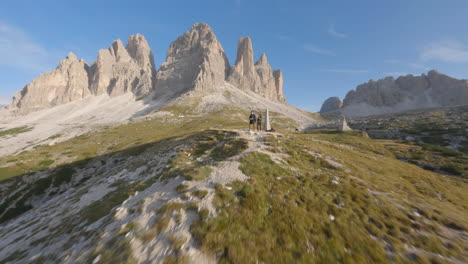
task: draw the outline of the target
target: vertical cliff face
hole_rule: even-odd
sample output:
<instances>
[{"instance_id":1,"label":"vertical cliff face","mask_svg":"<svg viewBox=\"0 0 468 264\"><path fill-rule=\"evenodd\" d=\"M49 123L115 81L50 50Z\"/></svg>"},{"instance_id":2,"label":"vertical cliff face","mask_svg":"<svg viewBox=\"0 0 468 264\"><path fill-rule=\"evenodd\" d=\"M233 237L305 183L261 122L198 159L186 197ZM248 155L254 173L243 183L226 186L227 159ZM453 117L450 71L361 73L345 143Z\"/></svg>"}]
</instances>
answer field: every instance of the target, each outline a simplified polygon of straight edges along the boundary
<instances>
[{"instance_id":1,"label":"vertical cliff face","mask_svg":"<svg viewBox=\"0 0 468 264\"><path fill-rule=\"evenodd\" d=\"M57 105L81 99L91 94L88 85L89 66L82 60L78 60L75 54L69 53L67 57L61 61L58 67L54 70L41 75L26 86L14 96L13 101L9 108L23 108L29 111Z\"/></svg>"},{"instance_id":2,"label":"vertical cliff face","mask_svg":"<svg viewBox=\"0 0 468 264\"><path fill-rule=\"evenodd\" d=\"M260 58L255 65L255 69L260 81L259 86L259 90L256 92L269 99L277 100L277 95L275 79L270 64L269 64L265 53L263 53Z\"/></svg>"},{"instance_id":3,"label":"vertical cliff face","mask_svg":"<svg viewBox=\"0 0 468 264\"><path fill-rule=\"evenodd\" d=\"M78 60L75 54L71 53L63 60L55 70L42 74L16 94L9 109L17 108L24 112L28 112L78 100L90 95L96 95L107 94L111 96L115 96L131 92L138 98L144 97L153 90L155 77L154 57L145 38L140 33L129 37L127 47L124 46L121 40L116 40L108 50L99 50L97 59L90 68L84 60Z\"/></svg>"},{"instance_id":4,"label":"vertical cliff face","mask_svg":"<svg viewBox=\"0 0 468 264\"><path fill-rule=\"evenodd\" d=\"M70 53L55 70L41 75L16 94L12 104L7 107L13 109L19 109L23 112L28 112L70 102L81 99L87 96L97 96L105 94L112 96L117 96L131 92L137 100L152 94L157 97L177 96L191 90L204 90L209 91L225 85L226 81L242 90L254 92L273 101L286 102L283 92L283 76L280 70L273 71L268 61L266 54L262 54L258 61L254 64L254 53L250 37L243 37L239 39L236 62L231 68L222 46L209 26L203 23L198 23L171 44L167 52L166 61L162 63L160 69L156 71L153 54L148 43L142 34L129 35L126 47L121 40L115 40L108 49L99 50L96 61L89 67L87 63Z\"/></svg>"},{"instance_id":5,"label":"vertical cliff face","mask_svg":"<svg viewBox=\"0 0 468 264\"><path fill-rule=\"evenodd\" d=\"M278 69L273 72L273 75L275 79L275 84L276 94L278 101L282 102L286 102L286 99L283 92L283 85L284 81L283 80L283 76L282 71Z\"/></svg>"},{"instance_id":6,"label":"vertical cliff face","mask_svg":"<svg viewBox=\"0 0 468 264\"><path fill-rule=\"evenodd\" d=\"M250 91L259 92L260 88L260 79L255 69L254 62L254 58L252 45L250 37L241 37L238 43L238 47L236 61L230 72L228 79L231 84L237 87L242 90L247 91L252 90Z\"/></svg>"},{"instance_id":7,"label":"vertical cliff face","mask_svg":"<svg viewBox=\"0 0 468 264\"><path fill-rule=\"evenodd\" d=\"M224 84L229 67L229 63L222 47L212 30L207 24L201 23L197 23L188 31L171 44L167 54L166 60L161 66L156 76L156 95L167 94L178 94L195 89L214 89Z\"/></svg>"},{"instance_id":8,"label":"vertical cliff face","mask_svg":"<svg viewBox=\"0 0 468 264\"><path fill-rule=\"evenodd\" d=\"M285 102L285 100L282 89L283 83L282 73L279 69L273 72L267 58L266 54L264 52L258 61L254 65L254 54L251 39L248 37L240 37L238 44L238 48L236 62L231 69L228 79L228 82L242 90L247 91L252 91L272 100L283 102Z\"/></svg>"},{"instance_id":9,"label":"vertical cliff face","mask_svg":"<svg viewBox=\"0 0 468 264\"><path fill-rule=\"evenodd\" d=\"M131 91L137 98L143 97L149 93L153 89L155 76L154 57L144 36L137 34L129 37L127 46L125 48L121 40L116 40L108 50L99 50L97 61L93 64L91 72L90 90L96 95L106 93L112 96L120 95Z\"/></svg>"},{"instance_id":10,"label":"vertical cliff face","mask_svg":"<svg viewBox=\"0 0 468 264\"><path fill-rule=\"evenodd\" d=\"M132 91L138 98L142 97L148 94L153 90L155 85L156 71L154 56L144 36L139 34L129 36L126 48L131 58L135 61L137 65L140 69L140 75L138 79L138 82Z\"/></svg>"}]
</instances>

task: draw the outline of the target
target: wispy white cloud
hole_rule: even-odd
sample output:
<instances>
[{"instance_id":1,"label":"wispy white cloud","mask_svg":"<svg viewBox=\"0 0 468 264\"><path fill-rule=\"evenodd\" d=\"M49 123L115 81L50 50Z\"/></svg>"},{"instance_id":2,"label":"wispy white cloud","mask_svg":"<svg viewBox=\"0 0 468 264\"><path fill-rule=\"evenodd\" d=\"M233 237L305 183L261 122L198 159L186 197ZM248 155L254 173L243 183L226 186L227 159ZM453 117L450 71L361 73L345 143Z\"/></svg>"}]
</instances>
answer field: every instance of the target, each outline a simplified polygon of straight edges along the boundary
<instances>
[{"instance_id":1,"label":"wispy white cloud","mask_svg":"<svg viewBox=\"0 0 468 264\"><path fill-rule=\"evenodd\" d=\"M369 70L361 69L323 69L320 71L327 72L337 73L352 74L362 74L369 73Z\"/></svg>"},{"instance_id":2,"label":"wispy white cloud","mask_svg":"<svg viewBox=\"0 0 468 264\"><path fill-rule=\"evenodd\" d=\"M292 39L291 37L282 33L277 33L274 35L274 39L275 38L282 41L291 41Z\"/></svg>"},{"instance_id":3,"label":"wispy white cloud","mask_svg":"<svg viewBox=\"0 0 468 264\"><path fill-rule=\"evenodd\" d=\"M43 71L50 68L49 61L50 63L50 55L47 50L33 40L22 30L13 26L0 21L0 65L20 68L28 70L32 70Z\"/></svg>"},{"instance_id":4,"label":"wispy white cloud","mask_svg":"<svg viewBox=\"0 0 468 264\"><path fill-rule=\"evenodd\" d=\"M434 42L430 43L423 48L419 58L423 61L431 61L454 62L468 62L468 47L457 41L451 40L442 41Z\"/></svg>"},{"instance_id":5,"label":"wispy white cloud","mask_svg":"<svg viewBox=\"0 0 468 264\"><path fill-rule=\"evenodd\" d=\"M335 26L334 24L330 24L327 30L327 33L331 36L338 38L347 38L348 36L348 35L336 31Z\"/></svg>"},{"instance_id":6,"label":"wispy white cloud","mask_svg":"<svg viewBox=\"0 0 468 264\"><path fill-rule=\"evenodd\" d=\"M315 45L308 43L306 44L304 44L303 47L306 51L317 54L322 55L334 56L335 54L333 51L326 49L321 48Z\"/></svg>"}]
</instances>

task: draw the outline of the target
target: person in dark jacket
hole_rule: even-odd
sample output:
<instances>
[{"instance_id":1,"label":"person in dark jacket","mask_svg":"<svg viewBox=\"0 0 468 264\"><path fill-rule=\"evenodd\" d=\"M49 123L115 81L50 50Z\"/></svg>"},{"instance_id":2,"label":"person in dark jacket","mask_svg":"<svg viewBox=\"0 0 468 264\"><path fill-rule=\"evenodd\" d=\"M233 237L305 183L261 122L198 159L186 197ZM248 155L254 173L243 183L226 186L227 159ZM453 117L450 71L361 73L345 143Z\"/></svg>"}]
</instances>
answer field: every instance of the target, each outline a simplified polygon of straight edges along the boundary
<instances>
[{"instance_id":1,"label":"person in dark jacket","mask_svg":"<svg viewBox=\"0 0 468 264\"><path fill-rule=\"evenodd\" d=\"M252 110L251 113L249 117L249 131L252 125L252 127L255 131L255 129L256 117L254 113L253 112Z\"/></svg>"},{"instance_id":2,"label":"person in dark jacket","mask_svg":"<svg viewBox=\"0 0 468 264\"><path fill-rule=\"evenodd\" d=\"M262 116L260 113L257 118L257 125L256 127L258 131L262 130Z\"/></svg>"}]
</instances>

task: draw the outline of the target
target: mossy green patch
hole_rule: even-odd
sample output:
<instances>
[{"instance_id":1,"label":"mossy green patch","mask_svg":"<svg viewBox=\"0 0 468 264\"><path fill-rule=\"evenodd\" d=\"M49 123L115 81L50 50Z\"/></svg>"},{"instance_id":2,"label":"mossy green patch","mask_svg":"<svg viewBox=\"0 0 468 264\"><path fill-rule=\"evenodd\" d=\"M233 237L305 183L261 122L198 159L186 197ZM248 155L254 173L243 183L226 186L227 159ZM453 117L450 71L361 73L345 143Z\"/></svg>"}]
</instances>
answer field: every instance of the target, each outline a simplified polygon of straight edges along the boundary
<instances>
[{"instance_id":1,"label":"mossy green patch","mask_svg":"<svg viewBox=\"0 0 468 264\"><path fill-rule=\"evenodd\" d=\"M22 133L28 132L32 130L34 128L26 126L21 126L23 127L18 127L5 130L1 130L0 133L0 137L15 135Z\"/></svg>"}]
</instances>

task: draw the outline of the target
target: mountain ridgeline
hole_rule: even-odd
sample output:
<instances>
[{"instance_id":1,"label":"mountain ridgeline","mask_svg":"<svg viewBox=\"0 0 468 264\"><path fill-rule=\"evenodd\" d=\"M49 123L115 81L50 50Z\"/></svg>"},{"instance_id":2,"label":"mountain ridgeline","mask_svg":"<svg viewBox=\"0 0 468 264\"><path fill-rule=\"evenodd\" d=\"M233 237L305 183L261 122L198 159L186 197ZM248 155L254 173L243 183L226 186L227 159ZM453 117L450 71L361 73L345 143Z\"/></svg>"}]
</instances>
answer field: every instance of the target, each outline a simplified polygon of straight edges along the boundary
<instances>
[{"instance_id":1,"label":"mountain ridgeline","mask_svg":"<svg viewBox=\"0 0 468 264\"><path fill-rule=\"evenodd\" d=\"M459 80L433 70L419 76L407 75L396 78L388 77L376 81L372 80L366 83L357 86L356 90L350 90L342 102L338 97L328 98L323 104L320 112L324 113L338 110L348 116L363 116L399 112L416 109L462 105L468 104L468 80Z\"/></svg>"},{"instance_id":2,"label":"mountain ridgeline","mask_svg":"<svg viewBox=\"0 0 468 264\"><path fill-rule=\"evenodd\" d=\"M251 39L247 37L240 37L236 63L231 67L221 44L210 27L203 23L198 23L171 44L167 52L166 61L161 64L160 68L156 69L154 57L150 47L144 36L140 34L129 36L126 47L119 39L114 41L108 49L99 50L97 60L90 66L82 59L78 59L76 55L72 53L62 60L57 68L38 77L16 94L8 108L14 110L25 113L75 101L90 96L98 96L104 94L115 96L131 93L138 99L146 98L157 99L163 97L174 97L191 90L202 89L206 90L215 89L227 82L244 91L252 91L271 100L279 102L286 102L283 92L283 78L281 70L272 70L264 53L255 64Z\"/></svg>"}]
</instances>

